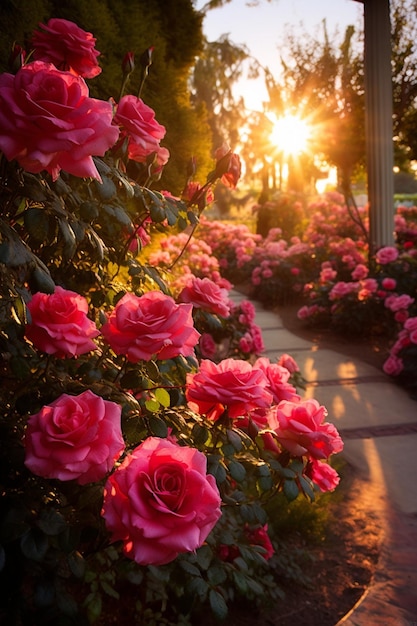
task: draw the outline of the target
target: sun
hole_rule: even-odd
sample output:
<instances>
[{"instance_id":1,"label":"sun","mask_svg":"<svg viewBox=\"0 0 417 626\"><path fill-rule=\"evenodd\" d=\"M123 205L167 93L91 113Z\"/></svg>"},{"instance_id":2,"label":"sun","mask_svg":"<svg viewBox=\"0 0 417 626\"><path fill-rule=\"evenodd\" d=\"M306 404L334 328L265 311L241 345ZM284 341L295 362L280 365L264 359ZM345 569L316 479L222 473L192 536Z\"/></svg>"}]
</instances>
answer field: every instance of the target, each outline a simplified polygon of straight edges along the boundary
<instances>
[{"instance_id":1,"label":"sun","mask_svg":"<svg viewBox=\"0 0 417 626\"><path fill-rule=\"evenodd\" d=\"M271 135L271 142L286 154L294 156L305 151L308 145L309 140L311 136L311 128L307 121L295 115L290 114L273 120L273 127Z\"/></svg>"}]
</instances>

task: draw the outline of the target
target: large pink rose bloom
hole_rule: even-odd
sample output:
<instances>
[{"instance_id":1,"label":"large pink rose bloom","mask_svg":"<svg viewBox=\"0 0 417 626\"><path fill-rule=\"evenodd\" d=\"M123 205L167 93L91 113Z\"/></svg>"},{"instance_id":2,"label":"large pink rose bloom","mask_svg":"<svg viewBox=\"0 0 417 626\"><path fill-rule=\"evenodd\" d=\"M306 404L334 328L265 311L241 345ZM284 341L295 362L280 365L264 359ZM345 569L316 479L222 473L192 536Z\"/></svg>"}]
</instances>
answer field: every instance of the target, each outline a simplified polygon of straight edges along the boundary
<instances>
[{"instance_id":1,"label":"large pink rose bloom","mask_svg":"<svg viewBox=\"0 0 417 626\"><path fill-rule=\"evenodd\" d=\"M268 388L268 382L263 372L259 369L253 368L251 364L246 361L231 358L223 360L218 365L208 360L201 360L199 371L195 374L187 374L186 398L191 409L206 415L209 419L217 420L227 408L229 417L236 418L246 416L252 411L269 407L272 400L272 395Z\"/></svg>"},{"instance_id":2,"label":"large pink rose bloom","mask_svg":"<svg viewBox=\"0 0 417 626\"><path fill-rule=\"evenodd\" d=\"M101 334L93 322L87 317L88 309L88 304L86 299L78 294L58 286L52 294L37 292L27 304L32 319L26 326L25 332L26 336L34 345L38 349L48 354L52 354L60 358L77 356L95 350L97 345L91 340Z\"/></svg>"},{"instance_id":3,"label":"large pink rose bloom","mask_svg":"<svg viewBox=\"0 0 417 626\"><path fill-rule=\"evenodd\" d=\"M147 439L130 454L108 479L105 488L102 514L113 541L122 541L124 554L142 565L162 565L175 559L179 553L195 551L203 543L221 515L220 505L221 501L214 477L206 474L206 456L196 449L181 446L168 440L152 437Z\"/></svg>"},{"instance_id":4,"label":"large pink rose bloom","mask_svg":"<svg viewBox=\"0 0 417 626\"><path fill-rule=\"evenodd\" d=\"M201 334L193 327L192 304L176 304L173 298L158 291L151 291L139 297L131 293L125 294L118 303L101 329L102 334L116 354L121 354L127 356L128 360L135 363L141 360L149 361L153 358L164 359L170 359L179 355L192 356Z\"/></svg>"},{"instance_id":5,"label":"large pink rose bloom","mask_svg":"<svg viewBox=\"0 0 417 626\"><path fill-rule=\"evenodd\" d=\"M168 150L160 148L159 142L165 135L165 127L158 123L155 118L155 112L138 97L131 95L126 95L121 98L116 110L113 122L121 128L120 141L128 139L128 154L129 158L138 162L145 162L152 153L156 153L159 166L165 164L169 156Z\"/></svg>"},{"instance_id":6,"label":"large pink rose bloom","mask_svg":"<svg viewBox=\"0 0 417 626\"><path fill-rule=\"evenodd\" d=\"M230 304L228 298L228 294L227 290L222 288L210 279L206 277L202 278L193 277L189 284L180 292L178 299L181 302L187 302L192 304L195 308L199 308L219 315L223 317L229 317L230 313Z\"/></svg>"},{"instance_id":7,"label":"large pink rose bloom","mask_svg":"<svg viewBox=\"0 0 417 626\"><path fill-rule=\"evenodd\" d=\"M340 452L343 448L343 442L335 426L324 421L328 411L314 399L295 402L283 400L269 415L270 428L275 431L276 437L280 444L294 456L308 455L316 459L327 459L330 455Z\"/></svg>"},{"instance_id":8,"label":"large pink rose bloom","mask_svg":"<svg viewBox=\"0 0 417 626\"><path fill-rule=\"evenodd\" d=\"M38 173L46 169L56 181L61 169L79 177L91 177L101 180L91 156L102 156L117 140L120 131L112 123L112 108L110 103L95 99L89 97L88 87L83 79L68 72L61 72L52 65L41 61L36 61L22 67L15 76L7 73L0 75L0 147L9 161L16 159L22 168L32 173Z\"/></svg>"},{"instance_id":9,"label":"large pink rose bloom","mask_svg":"<svg viewBox=\"0 0 417 626\"><path fill-rule=\"evenodd\" d=\"M46 24L38 24L41 30L35 31L32 38L33 54L33 59L52 63L60 70L70 70L74 73L86 78L92 78L101 73L101 69L98 65L97 58L100 54L95 48L96 40L91 33L85 31L72 22L64 19L52 18Z\"/></svg>"},{"instance_id":10,"label":"large pink rose bloom","mask_svg":"<svg viewBox=\"0 0 417 626\"><path fill-rule=\"evenodd\" d=\"M110 471L124 449L124 443L121 430L121 407L115 403L103 399L88 390L77 396L63 395L49 405L43 407L40 412L30 417L24 441L26 450L25 464L34 474L47 478L53 478L63 481L74 480L80 485L100 480Z\"/></svg>"}]
</instances>

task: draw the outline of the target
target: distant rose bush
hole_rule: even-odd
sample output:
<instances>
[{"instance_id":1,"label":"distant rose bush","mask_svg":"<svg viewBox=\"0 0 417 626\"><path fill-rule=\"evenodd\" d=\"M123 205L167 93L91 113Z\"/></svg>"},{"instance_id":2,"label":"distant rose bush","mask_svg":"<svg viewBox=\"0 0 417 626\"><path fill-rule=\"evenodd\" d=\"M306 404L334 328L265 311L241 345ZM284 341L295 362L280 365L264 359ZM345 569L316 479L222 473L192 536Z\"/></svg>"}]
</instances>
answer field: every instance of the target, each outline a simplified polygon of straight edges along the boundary
<instances>
[{"instance_id":1,"label":"distant rose bush","mask_svg":"<svg viewBox=\"0 0 417 626\"><path fill-rule=\"evenodd\" d=\"M27 305L31 318L26 327L25 332L26 336L34 345L38 349L44 352L61 358L78 356L89 352L98 348L92 339L101 334L94 322L87 317L88 311L88 304L85 298L74 292L57 286L53 294L47 294L40 292L35 293Z\"/></svg>"},{"instance_id":2,"label":"distant rose bush","mask_svg":"<svg viewBox=\"0 0 417 626\"><path fill-rule=\"evenodd\" d=\"M64 19L52 18L45 24L39 24L39 30L34 31L32 36L33 56L34 60L40 60L52 63L59 69L65 71L71 71L85 78L93 78L101 73L101 69L98 64L97 57L101 54L95 48L96 40L91 33L85 31L72 22Z\"/></svg>"},{"instance_id":3,"label":"distant rose bush","mask_svg":"<svg viewBox=\"0 0 417 626\"><path fill-rule=\"evenodd\" d=\"M64 481L74 480L81 485L100 480L110 471L124 449L124 442L121 429L121 407L114 402L105 400L88 390L77 396L64 394L29 418L25 438L25 464L33 473L46 478L52 478Z\"/></svg>"},{"instance_id":4,"label":"distant rose bush","mask_svg":"<svg viewBox=\"0 0 417 626\"><path fill-rule=\"evenodd\" d=\"M119 129L112 124L112 108L110 103L89 97L88 87L81 77L57 70L52 64L41 61L35 61L22 67L15 75L4 73L0 75L0 147L9 161L15 159L25 170L32 173L38 173L47 170L55 181L62 169L78 177L91 177L100 180L100 176L91 156L102 156L115 142L119 134Z\"/></svg>"},{"instance_id":5,"label":"distant rose bush","mask_svg":"<svg viewBox=\"0 0 417 626\"><path fill-rule=\"evenodd\" d=\"M125 555L141 564L161 565L170 562L183 552L192 552L202 545L221 515L220 505L221 501L214 477L207 474L205 455L195 449L151 436L129 454L108 480L105 488L102 514L113 541L122 541Z\"/></svg>"},{"instance_id":6,"label":"distant rose bush","mask_svg":"<svg viewBox=\"0 0 417 626\"><path fill-rule=\"evenodd\" d=\"M149 361L153 358L164 359L170 359L179 355L188 356L194 355L194 348L200 336L193 324L191 304L176 304L173 298L158 291L150 291L139 297L132 293L125 294L108 316L107 322L101 328L102 334L116 354L125 355L129 361L135 363L141 360Z\"/></svg>"}]
</instances>

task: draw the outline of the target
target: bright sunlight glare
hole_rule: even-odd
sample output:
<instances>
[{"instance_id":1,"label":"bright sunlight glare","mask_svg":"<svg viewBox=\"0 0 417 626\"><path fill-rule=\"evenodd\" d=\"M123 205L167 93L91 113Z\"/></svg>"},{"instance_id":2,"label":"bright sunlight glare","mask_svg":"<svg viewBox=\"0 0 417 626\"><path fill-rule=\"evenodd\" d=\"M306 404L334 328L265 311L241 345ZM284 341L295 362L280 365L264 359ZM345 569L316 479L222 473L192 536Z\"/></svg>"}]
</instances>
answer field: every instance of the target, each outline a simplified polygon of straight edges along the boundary
<instances>
[{"instance_id":1,"label":"bright sunlight glare","mask_svg":"<svg viewBox=\"0 0 417 626\"><path fill-rule=\"evenodd\" d=\"M311 135L311 129L308 123L301 118L295 115L286 115L286 116L273 120L273 129L271 135L271 142L275 145L287 155L295 155L305 151Z\"/></svg>"}]
</instances>

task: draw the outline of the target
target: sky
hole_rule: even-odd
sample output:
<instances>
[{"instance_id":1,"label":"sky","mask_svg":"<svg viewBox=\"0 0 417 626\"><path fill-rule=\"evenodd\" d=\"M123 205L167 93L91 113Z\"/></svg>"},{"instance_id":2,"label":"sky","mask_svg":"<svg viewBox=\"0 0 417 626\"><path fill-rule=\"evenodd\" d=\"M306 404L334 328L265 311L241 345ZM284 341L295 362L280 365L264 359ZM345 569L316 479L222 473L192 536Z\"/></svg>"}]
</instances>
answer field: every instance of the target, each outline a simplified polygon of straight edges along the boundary
<instances>
[{"instance_id":1,"label":"sky","mask_svg":"<svg viewBox=\"0 0 417 626\"><path fill-rule=\"evenodd\" d=\"M209 41L217 40L222 34L228 34L231 41L236 44L244 44L262 65L268 67L274 77L279 76L279 46L285 43L285 34L289 27L296 27L300 33L305 32L314 35L319 33L322 22L326 19L327 28L330 36L337 31L341 37L349 24L363 28L363 4L354 0L269 0L260 0L258 6L251 6L250 0L232 0L225 7L208 11L203 24L204 32ZM263 81L250 81L249 85L243 80L235 91L244 97L247 108L261 110L263 101L267 99ZM196 0L196 8L200 9L205 5L205 0Z\"/></svg>"}]
</instances>

